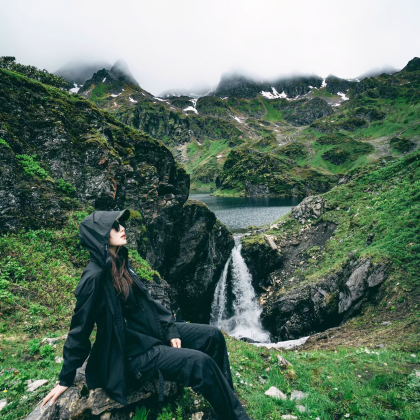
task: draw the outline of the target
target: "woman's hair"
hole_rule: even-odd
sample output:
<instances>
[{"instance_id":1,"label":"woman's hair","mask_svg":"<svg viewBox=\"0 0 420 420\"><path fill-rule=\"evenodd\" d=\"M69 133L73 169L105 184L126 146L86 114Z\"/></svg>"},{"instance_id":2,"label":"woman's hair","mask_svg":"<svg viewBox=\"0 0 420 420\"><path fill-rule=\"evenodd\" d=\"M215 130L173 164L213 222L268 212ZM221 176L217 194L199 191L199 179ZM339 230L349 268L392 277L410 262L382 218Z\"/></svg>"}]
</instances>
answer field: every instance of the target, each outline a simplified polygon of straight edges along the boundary
<instances>
[{"instance_id":1,"label":"woman's hair","mask_svg":"<svg viewBox=\"0 0 420 420\"><path fill-rule=\"evenodd\" d=\"M121 255L117 254L121 247L116 247L116 251L115 253L109 248L109 252L112 264L111 269L112 282L119 295L121 293L124 301L126 301L128 297L129 293L129 287L132 285L133 281L129 274L125 259Z\"/></svg>"}]
</instances>

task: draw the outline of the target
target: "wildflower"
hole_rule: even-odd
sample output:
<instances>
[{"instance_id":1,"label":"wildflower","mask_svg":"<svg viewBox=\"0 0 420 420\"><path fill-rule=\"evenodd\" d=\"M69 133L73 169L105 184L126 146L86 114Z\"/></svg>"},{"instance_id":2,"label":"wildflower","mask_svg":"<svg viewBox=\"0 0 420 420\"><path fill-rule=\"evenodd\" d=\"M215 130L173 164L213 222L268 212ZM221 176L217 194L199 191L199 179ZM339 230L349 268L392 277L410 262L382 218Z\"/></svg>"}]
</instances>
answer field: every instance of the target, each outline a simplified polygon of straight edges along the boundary
<instances>
[{"instance_id":1,"label":"wildflower","mask_svg":"<svg viewBox=\"0 0 420 420\"><path fill-rule=\"evenodd\" d=\"M411 357L415 358L417 356L415 354L411 354Z\"/></svg>"},{"instance_id":2,"label":"wildflower","mask_svg":"<svg viewBox=\"0 0 420 420\"><path fill-rule=\"evenodd\" d=\"M347 412L344 416L344 417L349 418L350 416L349 412L348 414Z\"/></svg>"},{"instance_id":3,"label":"wildflower","mask_svg":"<svg viewBox=\"0 0 420 420\"><path fill-rule=\"evenodd\" d=\"M338 390L338 388L333 388L336 390Z\"/></svg>"},{"instance_id":4,"label":"wildflower","mask_svg":"<svg viewBox=\"0 0 420 420\"><path fill-rule=\"evenodd\" d=\"M385 363L383 364L386 366L389 364Z\"/></svg>"},{"instance_id":5,"label":"wildflower","mask_svg":"<svg viewBox=\"0 0 420 420\"><path fill-rule=\"evenodd\" d=\"M320 420L320 417L316 417L316 420Z\"/></svg>"},{"instance_id":6,"label":"wildflower","mask_svg":"<svg viewBox=\"0 0 420 420\"><path fill-rule=\"evenodd\" d=\"M245 382L242 380L240 380L240 383L243 384Z\"/></svg>"},{"instance_id":7,"label":"wildflower","mask_svg":"<svg viewBox=\"0 0 420 420\"><path fill-rule=\"evenodd\" d=\"M327 376L328 380L329 379L333 378L331 376Z\"/></svg>"},{"instance_id":8,"label":"wildflower","mask_svg":"<svg viewBox=\"0 0 420 420\"><path fill-rule=\"evenodd\" d=\"M237 371L235 375L238 377L241 377L240 373L238 372Z\"/></svg>"},{"instance_id":9,"label":"wildflower","mask_svg":"<svg viewBox=\"0 0 420 420\"><path fill-rule=\"evenodd\" d=\"M357 376L360 378L362 378L362 376L360 375Z\"/></svg>"},{"instance_id":10,"label":"wildflower","mask_svg":"<svg viewBox=\"0 0 420 420\"><path fill-rule=\"evenodd\" d=\"M2 392L6 393L9 391L5 390Z\"/></svg>"}]
</instances>

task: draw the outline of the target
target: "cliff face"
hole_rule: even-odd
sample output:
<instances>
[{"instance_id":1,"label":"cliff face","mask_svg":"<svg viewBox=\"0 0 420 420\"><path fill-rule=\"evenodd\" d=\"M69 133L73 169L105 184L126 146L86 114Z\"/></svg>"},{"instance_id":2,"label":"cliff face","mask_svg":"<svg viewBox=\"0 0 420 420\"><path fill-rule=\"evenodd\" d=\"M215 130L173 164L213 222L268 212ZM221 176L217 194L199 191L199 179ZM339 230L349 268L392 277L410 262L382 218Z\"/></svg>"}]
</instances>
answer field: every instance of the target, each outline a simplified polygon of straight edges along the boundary
<instances>
[{"instance_id":1,"label":"cliff face","mask_svg":"<svg viewBox=\"0 0 420 420\"><path fill-rule=\"evenodd\" d=\"M174 245L185 239L185 233L198 221L189 213L185 216L184 204L188 197L189 185L189 176L176 162L170 152L162 143L123 124L79 96L73 96L59 89L47 86L11 72L0 70L0 149L0 233L45 227L60 228L69 211L80 210L89 204L98 210L112 210L126 208L132 210L131 224L139 251L156 270L167 273L169 261L174 258ZM219 250L220 240L208 245L207 263L218 266L226 253ZM214 216L213 224L206 224L197 234L205 238L213 234ZM200 274L203 284L211 284L214 271L208 270ZM178 272L174 268L169 279L175 289ZM229 240L228 232L221 228L219 235ZM192 266L189 274L196 276Z\"/></svg>"},{"instance_id":2,"label":"cliff face","mask_svg":"<svg viewBox=\"0 0 420 420\"><path fill-rule=\"evenodd\" d=\"M242 238L242 254L253 276L254 286L263 309L262 318L263 324L271 333L274 340L294 339L341 325L354 316L360 315L359 321L373 329L383 322L388 326L394 318L400 322L409 322L419 303L418 267L419 263L418 242L420 160L418 151L397 160L383 160L353 171L340 181L341 185L322 195L307 197L287 215L268 228Z\"/></svg>"}]
</instances>

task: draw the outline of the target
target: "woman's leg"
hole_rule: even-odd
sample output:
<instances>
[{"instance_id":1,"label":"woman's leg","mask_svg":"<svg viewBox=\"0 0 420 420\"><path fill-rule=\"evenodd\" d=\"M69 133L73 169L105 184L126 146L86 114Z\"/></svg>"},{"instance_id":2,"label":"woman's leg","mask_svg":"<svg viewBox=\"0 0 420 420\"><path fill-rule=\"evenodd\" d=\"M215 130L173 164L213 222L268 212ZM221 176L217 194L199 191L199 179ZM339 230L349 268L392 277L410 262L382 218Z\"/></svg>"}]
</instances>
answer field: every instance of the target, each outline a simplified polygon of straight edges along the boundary
<instances>
[{"instance_id":1,"label":"woman's leg","mask_svg":"<svg viewBox=\"0 0 420 420\"><path fill-rule=\"evenodd\" d=\"M159 346L159 354L156 359L155 372L160 371L164 379L183 383L185 387L190 387L196 392L203 395L212 406L215 412L220 420L249 420L249 418L225 377L214 360L208 355L201 351L185 348L174 348L166 346Z\"/></svg>"},{"instance_id":2,"label":"woman's leg","mask_svg":"<svg viewBox=\"0 0 420 420\"><path fill-rule=\"evenodd\" d=\"M232 390L234 389L231 374L229 361L225 339L219 328L205 324L189 323L181 323L175 322L176 325L181 336L181 347L191 349L198 350L205 353L213 359L225 377Z\"/></svg>"}]
</instances>

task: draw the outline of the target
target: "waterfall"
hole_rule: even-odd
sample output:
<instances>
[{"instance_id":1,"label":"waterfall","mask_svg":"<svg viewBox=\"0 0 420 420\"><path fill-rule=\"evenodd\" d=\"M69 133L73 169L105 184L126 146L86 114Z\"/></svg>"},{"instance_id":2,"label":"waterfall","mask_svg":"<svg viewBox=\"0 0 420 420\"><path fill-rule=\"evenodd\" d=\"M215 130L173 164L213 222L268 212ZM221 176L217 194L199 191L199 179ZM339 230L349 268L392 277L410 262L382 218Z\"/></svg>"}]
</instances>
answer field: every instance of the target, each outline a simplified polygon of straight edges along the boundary
<instances>
[{"instance_id":1,"label":"waterfall","mask_svg":"<svg viewBox=\"0 0 420 420\"><path fill-rule=\"evenodd\" d=\"M240 235L235 235L235 246L225 266L216 288L211 310L211 324L216 326L223 330L228 334L237 338L246 337L259 342L270 342L269 333L263 329L260 318L262 310L258 302L252 283L252 277L241 254L241 248ZM230 274L233 299L229 308L228 293L228 279Z\"/></svg>"}]
</instances>

